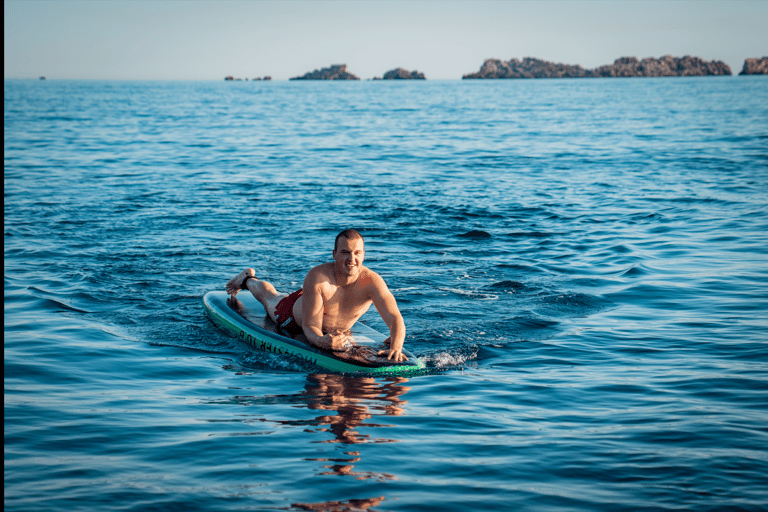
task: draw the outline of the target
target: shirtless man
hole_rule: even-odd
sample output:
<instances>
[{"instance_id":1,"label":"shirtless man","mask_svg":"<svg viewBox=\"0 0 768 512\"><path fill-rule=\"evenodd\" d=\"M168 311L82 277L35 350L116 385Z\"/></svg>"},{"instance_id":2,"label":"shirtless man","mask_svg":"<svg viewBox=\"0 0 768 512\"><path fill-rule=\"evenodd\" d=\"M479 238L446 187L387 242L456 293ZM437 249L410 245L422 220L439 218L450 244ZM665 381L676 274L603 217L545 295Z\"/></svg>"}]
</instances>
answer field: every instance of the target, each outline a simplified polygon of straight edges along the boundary
<instances>
[{"instance_id":1,"label":"shirtless man","mask_svg":"<svg viewBox=\"0 0 768 512\"><path fill-rule=\"evenodd\" d=\"M363 264L365 254L363 237L356 230L348 229L337 235L333 252L334 261L314 267L306 275L302 288L289 295L278 293L273 285L257 278L252 268L245 269L226 284L226 291L233 297L241 290L248 290L263 306L268 315L283 329L289 332L303 332L310 343L318 347L336 351L341 350L350 337L349 331L355 323L373 304L390 331L389 350L380 351L378 355L386 355L388 360L399 362L408 359L402 352L406 329L394 297L381 277Z\"/></svg>"}]
</instances>

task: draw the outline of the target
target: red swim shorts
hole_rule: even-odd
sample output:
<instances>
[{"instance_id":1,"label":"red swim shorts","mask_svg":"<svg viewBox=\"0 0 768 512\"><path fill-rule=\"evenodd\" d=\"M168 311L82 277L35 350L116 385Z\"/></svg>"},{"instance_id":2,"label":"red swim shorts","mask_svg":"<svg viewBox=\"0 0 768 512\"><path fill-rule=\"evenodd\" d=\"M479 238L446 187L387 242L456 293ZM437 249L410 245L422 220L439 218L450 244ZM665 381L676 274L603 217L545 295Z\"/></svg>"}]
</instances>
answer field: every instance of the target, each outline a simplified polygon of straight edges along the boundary
<instances>
[{"instance_id":1,"label":"red swim shorts","mask_svg":"<svg viewBox=\"0 0 768 512\"><path fill-rule=\"evenodd\" d=\"M304 290L300 289L283 298L277 305L274 311L278 326L278 332L283 332L293 336L304 332L302 329L293 317L293 307L295 303L302 294Z\"/></svg>"}]
</instances>

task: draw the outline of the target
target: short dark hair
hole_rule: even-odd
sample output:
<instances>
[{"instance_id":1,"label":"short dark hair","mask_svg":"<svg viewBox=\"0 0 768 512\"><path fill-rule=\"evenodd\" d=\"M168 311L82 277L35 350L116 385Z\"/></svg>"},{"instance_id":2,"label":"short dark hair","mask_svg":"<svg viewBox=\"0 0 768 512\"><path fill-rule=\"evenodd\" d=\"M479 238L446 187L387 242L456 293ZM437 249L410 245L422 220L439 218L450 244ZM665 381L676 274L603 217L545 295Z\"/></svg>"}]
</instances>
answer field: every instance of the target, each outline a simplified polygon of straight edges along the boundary
<instances>
[{"instance_id":1,"label":"short dark hair","mask_svg":"<svg viewBox=\"0 0 768 512\"><path fill-rule=\"evenodd\" d=\"M351 229L346 229L338 234L335 239L334 248L335 252L337 248L338 240L343 237L350 240L356 239L360 239L364 241L363 237L357 230Z\"/></svg>"}]
</instances>

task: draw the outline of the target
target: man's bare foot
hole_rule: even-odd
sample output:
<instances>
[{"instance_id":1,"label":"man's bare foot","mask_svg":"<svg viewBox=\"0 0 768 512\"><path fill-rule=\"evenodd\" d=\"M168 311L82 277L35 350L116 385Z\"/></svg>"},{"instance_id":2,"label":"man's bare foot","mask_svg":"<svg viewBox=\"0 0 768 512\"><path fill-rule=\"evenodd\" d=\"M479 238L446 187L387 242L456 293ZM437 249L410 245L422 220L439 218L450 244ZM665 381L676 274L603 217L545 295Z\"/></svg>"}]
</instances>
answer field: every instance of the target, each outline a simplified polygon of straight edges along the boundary
<instances>
[{"instance_id":1,"label":"man's bare foot","mask_svg":"<svg viewBox=\"0 0 768 512\"><path fill-rule=\"evenodd\" d=\"M248 276L255 276L255 271L251 268L247 268L241 272L233 278L226 284L225 288L227 293L233 297L237 295L240 290L244 279Z\"/></svg>"}]
</instances>

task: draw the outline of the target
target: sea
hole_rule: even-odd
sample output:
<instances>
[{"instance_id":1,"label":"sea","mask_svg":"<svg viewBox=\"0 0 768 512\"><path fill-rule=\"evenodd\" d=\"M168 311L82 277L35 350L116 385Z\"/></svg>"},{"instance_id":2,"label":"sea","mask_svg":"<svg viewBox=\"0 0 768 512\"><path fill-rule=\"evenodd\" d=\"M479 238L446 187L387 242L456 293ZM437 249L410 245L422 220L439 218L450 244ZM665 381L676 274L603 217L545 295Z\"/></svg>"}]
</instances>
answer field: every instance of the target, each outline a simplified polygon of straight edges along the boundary
<instances>
[{"instance_id":1,"label":"sea","mask_svg":"<svg viewBox=\"0 0 768 512\"><path fill-rule=\"evenodd\" d=\"M6 511L658 511L768 511L768 76L715 77L436 81L4 81L4 506ZM217 329L204 314L201 298L249 266L284 294L300 288L308 268L332 260L334 236L349 227L365 236L367 266L385 278L408 327L405 346L426 363L427 371L414 375L334 374L308 363L257 350ZM373 307L360 321L386 333L386 326Z\"/></svg>"}]
</instances>

